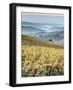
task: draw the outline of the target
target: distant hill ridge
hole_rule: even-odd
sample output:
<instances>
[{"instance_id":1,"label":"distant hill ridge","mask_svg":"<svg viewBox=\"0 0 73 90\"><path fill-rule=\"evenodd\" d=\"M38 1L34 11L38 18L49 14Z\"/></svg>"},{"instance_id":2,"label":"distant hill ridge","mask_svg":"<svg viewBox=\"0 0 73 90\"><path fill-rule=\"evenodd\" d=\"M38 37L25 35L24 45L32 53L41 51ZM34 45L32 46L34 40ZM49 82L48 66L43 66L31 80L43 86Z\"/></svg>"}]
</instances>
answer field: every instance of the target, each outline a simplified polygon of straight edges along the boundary
<instances>
[{"instance_id":1,"label":"distant hill ridge","mask_svg":"<svg viewBox=\"0 0 73 90\"><path fill-rule=\"evenodd\" d=\"M34 37L30 35L22 35L22 44L25 45L37 45L35 46L39 45L37 46L43 46L56 47L56 48L59 47L59 48L63 48L63 44L57 43L59 42L55 43L54 42L49 40L48 42L48 40L40 39L41 38Z\"/></svg>"}]
</instances>

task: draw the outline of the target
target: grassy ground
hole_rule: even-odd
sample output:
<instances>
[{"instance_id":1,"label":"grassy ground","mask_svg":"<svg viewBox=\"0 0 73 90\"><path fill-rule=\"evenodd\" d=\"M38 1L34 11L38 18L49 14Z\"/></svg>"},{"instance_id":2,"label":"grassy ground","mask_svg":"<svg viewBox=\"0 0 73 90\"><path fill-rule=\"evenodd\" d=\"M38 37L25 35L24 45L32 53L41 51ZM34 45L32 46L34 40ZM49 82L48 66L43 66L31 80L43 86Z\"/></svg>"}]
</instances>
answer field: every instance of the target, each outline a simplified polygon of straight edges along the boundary
<instances>
[{"instance_id":1,"label":"grassy ground","mask_svg":"<svg viewBox=\"0 0 73 90\"><path fill-rule=\"evenodd\" d=\"M42 76L53 76L64 75L64 50L63 45L58 43L54 43L53 41L49 41L41 39L35 38L36 37L26 36L22 36L22 52L21 50L22 54L21 53L22 57L21 55L22 59L22 66L21 64L22 74L21 72L22 77L31 77L35 76L33 77Z\"/></svg>"}]
</instances>

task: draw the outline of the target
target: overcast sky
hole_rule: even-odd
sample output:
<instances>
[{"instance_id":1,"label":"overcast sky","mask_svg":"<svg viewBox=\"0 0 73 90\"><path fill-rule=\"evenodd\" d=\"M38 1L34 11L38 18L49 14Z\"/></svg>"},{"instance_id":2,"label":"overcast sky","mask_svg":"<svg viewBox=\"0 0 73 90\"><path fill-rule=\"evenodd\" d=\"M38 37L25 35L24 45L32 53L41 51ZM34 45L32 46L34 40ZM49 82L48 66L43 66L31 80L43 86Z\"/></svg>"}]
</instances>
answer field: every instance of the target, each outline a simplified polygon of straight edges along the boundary
<instances>
[{"instance_id":1,"label":"overcast sky","mask_svg":"<svg viewBox=\"0 0 73 90\"><path fill-rule=\"evenodd\" d=\"M53 15L54 14L50 15L52 14L45 15L41 15L37 14L39 15L35 14L36 15L32 14L33 15L29 14L22 13L22 21L26 22L30 22L41 23L51 23L60 24L64 24L64 16L62 15L55 15L57 14Z\"/></svg>"}]
</instances>

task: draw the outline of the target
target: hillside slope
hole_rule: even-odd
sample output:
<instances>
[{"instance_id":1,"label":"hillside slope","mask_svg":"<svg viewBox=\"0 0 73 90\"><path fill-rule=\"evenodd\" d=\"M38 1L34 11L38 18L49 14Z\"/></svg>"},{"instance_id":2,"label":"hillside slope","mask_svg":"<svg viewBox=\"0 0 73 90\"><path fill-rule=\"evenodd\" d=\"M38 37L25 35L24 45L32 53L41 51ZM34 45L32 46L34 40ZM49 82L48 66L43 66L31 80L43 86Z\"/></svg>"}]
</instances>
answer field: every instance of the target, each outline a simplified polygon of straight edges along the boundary
<instances>
[{"instance_id":1,"label":"hillside slope","mask_svg":"<svg viewBox=\"0 0 73 90\"><path fill-rule=\"evenodd\" d=\"M58 42L50 41L42 39L35 37L27 35L23 35L21 36L22 40L22 45L30 45L43 46L55 47L58 48L56 47L63 48L63 44L62 44Z\"/></svg>"}]
</instances>

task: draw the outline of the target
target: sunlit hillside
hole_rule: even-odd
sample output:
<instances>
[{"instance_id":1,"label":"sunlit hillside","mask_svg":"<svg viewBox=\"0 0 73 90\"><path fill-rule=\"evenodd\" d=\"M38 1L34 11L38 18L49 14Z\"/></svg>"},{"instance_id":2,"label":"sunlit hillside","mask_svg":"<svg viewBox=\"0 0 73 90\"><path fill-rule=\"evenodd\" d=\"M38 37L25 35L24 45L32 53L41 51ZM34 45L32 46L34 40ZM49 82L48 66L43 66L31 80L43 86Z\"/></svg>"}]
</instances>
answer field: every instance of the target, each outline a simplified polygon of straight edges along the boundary
<instances>
[{"instance_id":1,"label":"sunlit hillside","mask_svg":"<svg viewBox=\"0 0 73 90\"><path fill-rule=\"evenodd\" d=\"M22 57L21 55L22 59L22 66L21 64L22 74L21 72L22 77L29 77L36 76L34 77L43 76L53 76L64 75L64 49L63 44L57 43L59 42L55 43L53 42L55 41L49 41L37 38L30 36L23 35L22 38L22 43L21 50L22 54L21 52Z\"/></svg>"}]
</instances>

